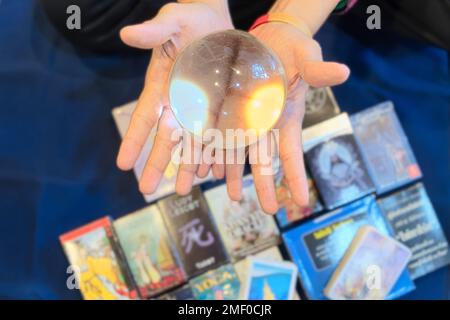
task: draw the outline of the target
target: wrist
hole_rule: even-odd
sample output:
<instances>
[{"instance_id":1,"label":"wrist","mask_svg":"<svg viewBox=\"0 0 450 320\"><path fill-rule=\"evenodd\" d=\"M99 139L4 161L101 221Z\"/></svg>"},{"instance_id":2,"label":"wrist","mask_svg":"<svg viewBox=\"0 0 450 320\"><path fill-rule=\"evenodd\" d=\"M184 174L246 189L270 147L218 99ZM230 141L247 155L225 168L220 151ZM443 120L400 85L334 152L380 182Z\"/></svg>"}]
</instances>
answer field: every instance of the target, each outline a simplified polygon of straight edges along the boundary
<instances>
[{"instance_id":1,"label":"wrist","mask_svg":"<svg viewBox=\"0 0 450 320\"><path fill-rule=\"evenodd\" d=\"M312 34L315 34L328 17L331 14L338 4L340 0L277 0L268 13L276 12L288 14L305 23L308 27Z\"/></svg>"}]
</instances>

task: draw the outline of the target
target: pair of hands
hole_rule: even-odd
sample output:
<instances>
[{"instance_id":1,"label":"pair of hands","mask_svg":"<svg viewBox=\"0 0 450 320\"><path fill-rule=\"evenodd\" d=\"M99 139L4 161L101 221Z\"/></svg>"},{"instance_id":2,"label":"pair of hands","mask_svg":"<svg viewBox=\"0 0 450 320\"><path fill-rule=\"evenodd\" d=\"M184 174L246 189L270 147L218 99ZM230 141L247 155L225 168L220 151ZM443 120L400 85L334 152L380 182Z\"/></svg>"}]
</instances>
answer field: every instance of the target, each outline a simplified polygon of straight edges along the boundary
<instances>
[{"instance_id":1,"label":"pair of hands","mask_svg":"<svg viewBox=\"0 0 450 320\"><path fill-rule=\"evenodd\" d=\"M170 3L161 8L156 17L139 25L125 27L120 34L123 41L130 46L143 49L153 49L152 56L147 72L144 87L117 157L117 166L124 171L132 169L153 127L157 125L157 132L153 147L140 180L140 190L144 193L151 193L155 191L171 158L172 151L179 142L171 140L171 133L179 127L168 105L168 78L175 57L182 48L194 40L211 32L234 28L227 9L210 3L201 2ZM305 95L309 85L319 87L336 85L345 82L349 75L349 69L344 65L332 62L323 62L319 44L293 26L283 23L270 22L259 26L250 32L263 43L277 54L285 69L289 85L286 103L283 113L276 127L279 131L279 155L293 200L300 206L307 206L309 196L303 158L301 128L304 112ZM228 194L231 199L237 201L241 199L242 180L244 164L226 163L214 163L210 165L201 161L190 161L179 165L176 183L176 192L181 195L188 194L191 190L195 176L205 177L211 169L214 176L219 179L226 178ZM278 209L273 176L265 174L272 163L251 163L257 193L262 209L268 213L275 213ZM256 156L256 145L248 147L249 157ZM192 146L200 151L192 153L202 155L202 146L193 141ZM245 150L233 150L236 156L245 156ZM264 139L273 139L272 135L267 135ZM171 46L164 45L170 40Z\"/></svg>"}]
</instances>

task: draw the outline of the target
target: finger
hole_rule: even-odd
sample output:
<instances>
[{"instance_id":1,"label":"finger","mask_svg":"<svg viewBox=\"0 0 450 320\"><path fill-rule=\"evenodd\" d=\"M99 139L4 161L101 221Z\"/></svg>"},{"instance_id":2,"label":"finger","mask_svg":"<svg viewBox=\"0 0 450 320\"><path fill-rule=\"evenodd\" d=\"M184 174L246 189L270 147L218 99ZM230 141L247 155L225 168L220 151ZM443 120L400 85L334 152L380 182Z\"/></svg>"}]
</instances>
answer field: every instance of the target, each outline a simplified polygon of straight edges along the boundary
<instances>
[{"instance_id":1,"label":"finger","mask_svg":"<svg viewBox=\"0 0 450 320\"><path fill-rule=\"evenodd\" d=\"M211 165L206 163L201 160L201 162L198 167L197 173L196 173L198 178L202 179L206 177L208 174L211 168Z\"/></svg>"},{"instance_id":2,"label":"finger","mask_svg":"<svg viewBox=\"0 0 450 320\"><path fill-rule=\"evenodd\" d=\"M341 84L345 82L348 78L350 74L350 69L346 65L334 62L312 61L305 61L303 65L303 69L301 71L302 78L311 86L316 87L320 87L333 86Z\"/></svg>"},{"instance_id":3,"label":"finger","mask_svg":"<svg viewBox=\"0 0 450 320\"><path fill-rule=\"evenodd\" d=\"M124 27L120 32L120 36L123 42L130 46L142 49L151 49L162 45L172 38L171 37L180 31L180 28L177 22L176 14L177 10L177 3L171 3L164 6L154 18L143 23Z\"/></svg>"},{"instance_id":4,"label":"finger","mask_svg":"<svg viewBox=\"0 0 450 320\"><path fill-rule=\"evenodd\" d=\"M224 151L221 149L215 149L214 152L214 162L212 166L212 173L214 177L215 178L219 180L223 179L225 176L224 154Z\"/></svg>"},{"instance_id":5,"label":"finger","mask_svg":"<svg viewBox=\"0 0 450 320\"><path fill-rule=\"evenodd\" d=\"M301 125L301 117L290 117L285 124L280 130L280 144L279 148L280 158L291 195L295 203L300 206L307 206L309 202L309 193L305 171L302 146Z\"/></svg>"},{"instance_id":6,"label":"finger","mask_svg":"<svg viewBox=\"0 0 450 320\"><path fill-rule=\"evenodd\" d=\"M225 175L227 187L228 194L231 200L237 201L241 200L242 192L242 180L245 163L245 148L240 148L233 150L227 150L225 157Z\"/></svg>"},{"instance_id":7,"label":"finger","mask_svg":"<svg viewBox=\"0 0 450 320\"><path fill-rule=\"evenodd\" d=\"M195 177L199 164L202 153L202 143L190 135L186 133L186 134L183 138L183 147L181 161L178 172L176 183L176 191L178 194L183 196L188 194L191 192Z\"/></svg>"},{"instance_id":8,"label":"finger","mask_svg":"<svg viewBox=\"0 0 450 320\"><path fill-rule=\"evenodd\" d=\"M164 109L160 120L158 126L153 146L142 175L139 186L141 192L145 194L150 194L154 192L163 176L167 166L171 160L172 151L179 142L179 140L173 138L172 134L177 127L177 123L170 110Z\"/></svg>"},{"instance_id":9,"label":"finger","mask_svg":"<svg viewBox=\"0 0 450 320\"><path fill-rule=\"evenodd\" d=\"M152 57L147 73L144 88L139 98L136 108L132 115L128 129L125 135L120 148L117 159L117 166L123 170L130 170L134 165L152 129L156 124L160 115L162 106L167 101L166 86L167 84L168 70L170 70L170 61L160 58L161 54L159 50L153 50Z\"/></svg>"},{"instance_id":10,"label":"finger","mask_svg":"<svg viewBox=\"0 0 450 320\"><path fill-rule=\"evenodd\" d=\"M301 76L305 82L314 87L332 86L340 84L346 81L350 74L350 69L344 64L333 62L324 62L323 60L321 47L315 40L307 39L307 40L297 43L295 48L297 59L297 68Z\"/></svg>"},{"instance_id":11,"label":"finger","mask_svg":"<svg viewBox=\"0 0 450 320\"><path fill-rule=\"evenodd\" d=\"M272 164L272 156L274 147L271 134L270 134L258 140L258 143L252 144L249 148L249 161L251 165L255 186L260 205L264 212L271 214L275 214L278 210L278 203L276 197L273 173Z\"/></svg>"},{"instance_id":12,"label":"finger","mask_svg":"<svg viewBox=\"0 0 450 320\"><path fill-rule=\"evenodd\" d=\"M208 174L211 167L214 162L214 148L212 148L207 145L203 147L202 154L200 163L198 167L197 173L197 177L201 178L205 178Z\"/></svg>"}]
</instances>

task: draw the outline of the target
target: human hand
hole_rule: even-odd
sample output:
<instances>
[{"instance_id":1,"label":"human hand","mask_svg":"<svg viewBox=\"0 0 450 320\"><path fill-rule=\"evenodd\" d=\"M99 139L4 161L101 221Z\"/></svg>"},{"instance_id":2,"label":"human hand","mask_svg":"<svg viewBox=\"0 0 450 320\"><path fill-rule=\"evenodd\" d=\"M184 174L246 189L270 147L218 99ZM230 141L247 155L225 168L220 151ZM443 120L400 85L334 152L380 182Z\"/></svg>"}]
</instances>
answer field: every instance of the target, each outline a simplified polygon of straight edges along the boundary
<instances>
[{"instance_id":1,"label":"human hand","mask_svg":"<svg viewBox=\"0 0 450 320\"><path fill-rule=\"evenodd\" d=\"M233 28L227 5L227 0L196 0L194 1L178 1L178 3L170 3L161 8L157 16L152 19L141 24L125 27L121 32L120 36L125 43L136 48L147 49L153 49L152 56L146 75L144 88L139 98L137 106L132 116L130 125L122 143L117 159L117 166L124 171L132 169L153 127L158 125L154 144L140 180L140 190L144 193L153 193L156 189L171 158L173 150L179 142L172 139L172 133L179 127L168 105L168 77L175 58L182 48L197 38L211 32ZM182 195L190 192L198 165L197 159L180 163L176 184L176 192ZM191 144L196 150L192 151L193 156L199 155L202 147L197 141L192 140ZM222 173L217 173L216 177L221 177Z\"/></svg>"},{"instance_id":2,"label":"human hand","mask_svg":"<svg viewBox=\"0 0 450 320\"><path fill-rule=\"evenodd\" d=\"M259 26L250 32L263 43L274 51L284 66L289 85L286 103L283 113L275 129L279 129L278 142L279 155L285 176L292 198L298 206L308 206L309 191L306 177L303 157L301 129L304 113L305 95L309 86L320 87L337 85L346 81L350 72L347 66L333 62L323 62L321 48L319 44L292 25L279 22L270 22ZM278 209L273 175L266 173L271 169L272 163L260 163L257 158L258 143L249 147L249 159L257 159L251 165L258 197L263 210L268 213L275 213ZM238 201L241 197L242 177L242 169L240 165L226 165L226 175L231 174L228 190L231 198ZM273 141L273 136L269 135L265 138ZM268 159L273 159L270 154Z\"/></svg>"}]
</instances>

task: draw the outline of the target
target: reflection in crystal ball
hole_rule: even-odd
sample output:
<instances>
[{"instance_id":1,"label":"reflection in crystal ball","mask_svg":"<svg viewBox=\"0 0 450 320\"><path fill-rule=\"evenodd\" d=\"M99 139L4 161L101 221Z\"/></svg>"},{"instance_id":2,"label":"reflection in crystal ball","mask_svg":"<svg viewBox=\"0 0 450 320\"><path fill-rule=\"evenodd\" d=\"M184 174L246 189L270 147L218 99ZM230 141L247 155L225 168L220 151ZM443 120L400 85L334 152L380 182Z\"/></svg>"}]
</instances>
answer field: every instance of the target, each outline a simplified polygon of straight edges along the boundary
<instances>
[{"instance_id":1,"label":"reflection in crystal ball","mask_svg":"<svg viewBox=\"0 0 450 320\"><path fill-rule=\"evenodd\" d=\"M285 102L286 92L286 83L284 70L282 64L271 50L266 47L253 36L243 31L229 30L210 34L190 44L178 55L171 72L169 84L169 101L175 116L183 128L205 141L205 135L210 136L211 128L222 134L222 140L216 140L217 147L234 148L254 143L261 134L265 133L275 125L281 114ZM245 139L227 139L225 134L245 132Z\"/></svg>"}]
</instances>

